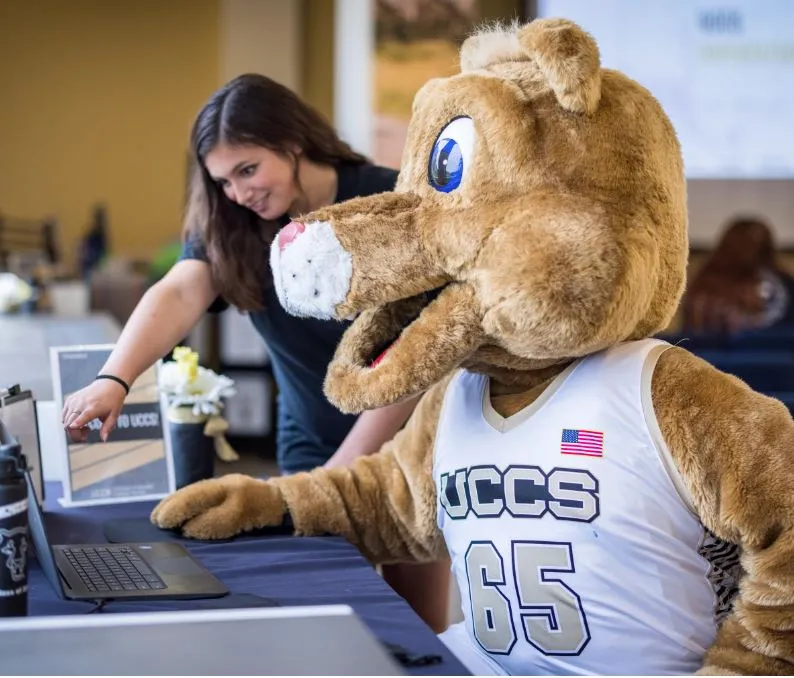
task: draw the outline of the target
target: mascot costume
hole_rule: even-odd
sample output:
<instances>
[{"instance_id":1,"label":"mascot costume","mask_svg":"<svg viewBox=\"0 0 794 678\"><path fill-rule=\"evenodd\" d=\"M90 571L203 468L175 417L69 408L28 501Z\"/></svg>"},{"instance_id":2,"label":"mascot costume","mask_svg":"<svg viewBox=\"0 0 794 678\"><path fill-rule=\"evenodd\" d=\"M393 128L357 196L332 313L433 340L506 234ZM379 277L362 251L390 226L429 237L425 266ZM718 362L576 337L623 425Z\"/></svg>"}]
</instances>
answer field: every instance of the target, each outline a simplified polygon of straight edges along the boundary
<instances>
[{"instance_id":1,"label":"mascot costume","mask_svg":"<svg viewBox=\"0 0 794 678\"><path fill-rule=\"evenodd\" d=\"M236 475L201 481L164 499L151 514L155 524L198 538L221 538L291 519L298 535L342 534L374 563L433 560L448 554L462 594L465 621L448 629L441 637L473 672L481 674L792 674L794 670L794 424L787 408L680 348L652 338L670 323L684 286L688 251L686 195L681 153L672 125L651 93L619 72L601 68L595 41L572 22L556 19L476 32L461 47L461 74L428 82L416 96L397 190L320 209L283 228L272 245L271 262L280 302L293 314L322 318L353 319L327 372L326 394L342 411L354 413L425 393L406 427L376 455L357 459L350 468L322 469L267 481Z\"/></svg>"}]
</instances>

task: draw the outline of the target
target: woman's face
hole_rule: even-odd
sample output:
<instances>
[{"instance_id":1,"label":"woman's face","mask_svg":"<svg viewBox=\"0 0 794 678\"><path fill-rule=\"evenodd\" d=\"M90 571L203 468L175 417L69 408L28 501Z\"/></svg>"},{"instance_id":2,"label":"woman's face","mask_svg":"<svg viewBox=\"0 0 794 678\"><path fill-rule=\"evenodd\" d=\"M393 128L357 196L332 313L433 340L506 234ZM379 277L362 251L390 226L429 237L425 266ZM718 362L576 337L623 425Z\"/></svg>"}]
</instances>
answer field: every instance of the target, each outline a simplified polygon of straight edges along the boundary
<instances>
[{"instance_id":1,"label":"woman's face","mask_svg":"<svg viewBox=\"0 0 794 678\"><path fill-rule=\"evenodd\" d=\"M229 145L221 143L211 150L203 161L209 174L229 199L253 211L265 220L274 220L284 215L299 196L299 192L294 179L295 171L294 163L289 158L261 146L247 145Z\"/></svg>"}]
</instances>

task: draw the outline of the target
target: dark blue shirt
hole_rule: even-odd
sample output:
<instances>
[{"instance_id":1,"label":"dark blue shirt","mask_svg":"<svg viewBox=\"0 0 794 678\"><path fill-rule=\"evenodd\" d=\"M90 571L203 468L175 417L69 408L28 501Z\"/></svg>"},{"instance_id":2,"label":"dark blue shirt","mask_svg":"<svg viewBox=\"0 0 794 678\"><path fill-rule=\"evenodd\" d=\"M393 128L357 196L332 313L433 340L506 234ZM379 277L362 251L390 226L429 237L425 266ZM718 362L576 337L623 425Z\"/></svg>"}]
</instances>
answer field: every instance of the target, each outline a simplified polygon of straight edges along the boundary
<instances>
[{"instance_id":1,"label":"dark blue shirt","mask_svg":"<svg viewBox=\"0 0 794 678\"><path fill-rule=\"evenodd\" d=\"M266 343L271 355L274 374L279 391L276 430L278 463L283 472L294 472L310 469L323 464L332 456L356 421L356 416L342 414L325 398L322 382L339 340L350 323L294 317L285 312L278 301L275 290L271 284L262 289L263 310L249 313L255 327ZM397 171L372 165L345 164L338 168L338 186L335 202L393 190L397 176ZM203 244L192 236L184 244L180 259L208 260ZM222 310L228 305L220 299L211 306L212 311Z\"/></svg>"}]
</instances>

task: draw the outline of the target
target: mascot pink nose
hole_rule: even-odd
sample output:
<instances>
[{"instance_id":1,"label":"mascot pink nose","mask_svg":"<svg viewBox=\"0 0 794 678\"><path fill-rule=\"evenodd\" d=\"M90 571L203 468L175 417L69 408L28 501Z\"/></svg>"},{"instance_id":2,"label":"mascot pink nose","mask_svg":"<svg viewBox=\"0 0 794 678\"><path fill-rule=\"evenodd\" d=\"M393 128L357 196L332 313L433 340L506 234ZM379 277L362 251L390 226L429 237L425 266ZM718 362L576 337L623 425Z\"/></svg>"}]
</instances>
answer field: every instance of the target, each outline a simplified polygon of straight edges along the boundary
<instances>
[{"instance_id":1,"label":"mascot pink nose","mask_svg":"<svg viewBox=\"0 0 794 678\"><path fill-rule=\"evenodd\" d=\"M299 235L305 231L305 225L298 222L291 221L291 222L281 229L278 235L278 243L279 249L283 251L286 247L296 239Z\"/></svg>"}]
</instances>

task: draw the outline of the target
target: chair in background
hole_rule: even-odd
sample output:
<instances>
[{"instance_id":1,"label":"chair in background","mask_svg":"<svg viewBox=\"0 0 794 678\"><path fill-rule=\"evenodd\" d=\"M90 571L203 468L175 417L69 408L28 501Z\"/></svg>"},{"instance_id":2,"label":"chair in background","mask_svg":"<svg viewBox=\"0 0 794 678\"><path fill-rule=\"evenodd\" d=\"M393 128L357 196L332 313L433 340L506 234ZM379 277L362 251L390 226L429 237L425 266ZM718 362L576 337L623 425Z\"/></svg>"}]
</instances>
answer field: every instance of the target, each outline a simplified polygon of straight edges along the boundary
<instances>
[{"instance_id":1,"label":"chair in background","mask_svg":"<svg viewBox=\"0 0 794 678\"><path fill-rule=\"evenodd\" d=\"M39 220L14 218L0 213L0 269L15 273L21 277L28 278L36 267L42 265L54 266L60 262L60 253L58 245L57 222L53 217Z\"/></svg>"}]
</instances>

